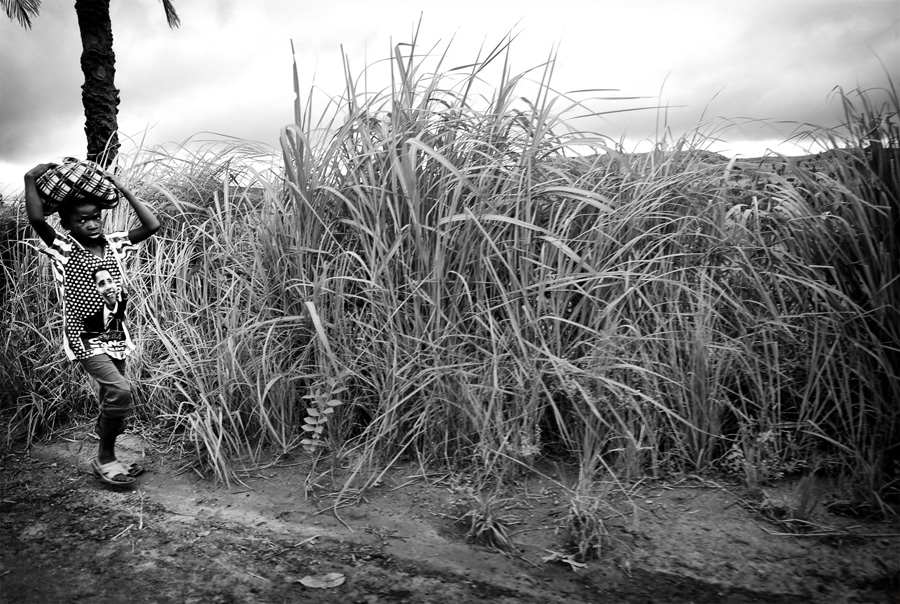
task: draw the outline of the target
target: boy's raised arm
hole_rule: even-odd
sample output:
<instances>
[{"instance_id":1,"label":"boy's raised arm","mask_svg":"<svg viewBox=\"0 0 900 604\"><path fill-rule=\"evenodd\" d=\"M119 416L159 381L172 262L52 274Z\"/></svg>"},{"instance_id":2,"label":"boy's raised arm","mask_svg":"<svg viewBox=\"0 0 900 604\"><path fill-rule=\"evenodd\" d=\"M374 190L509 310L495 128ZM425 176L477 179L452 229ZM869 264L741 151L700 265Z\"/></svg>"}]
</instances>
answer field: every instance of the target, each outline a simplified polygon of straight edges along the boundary
<instances>
[{"instance_id":1,"label":"boy's raised arm","mask_svg":"<svg viewBox=\"0 0 900 604\"><path fill-rule=\"evenodd\" d=\"M109 178L120 191L131 206L141 223L141 225L129 231L129 238L132 243L139 243L145 240L157 232L160 227L160 223L158 219L148 206L139 200L127 189L119 178L115 176L109 176Z\"/></svg>"},{"instance_id":2,"label":"boy's raised arm","mask_svg":"<svg viewBox=\"0 0 900 604\"><path fill-rule=\"evenodd\" d=\"M48 170L56 165L48 162L48 164L39 164L27 172L24 177L24 186L26 213L30 223L37 234L48 246L54 241L56 235L55 230L46 222L42 203L36 187L36 179Z\"/></svg>"}]
</instances>

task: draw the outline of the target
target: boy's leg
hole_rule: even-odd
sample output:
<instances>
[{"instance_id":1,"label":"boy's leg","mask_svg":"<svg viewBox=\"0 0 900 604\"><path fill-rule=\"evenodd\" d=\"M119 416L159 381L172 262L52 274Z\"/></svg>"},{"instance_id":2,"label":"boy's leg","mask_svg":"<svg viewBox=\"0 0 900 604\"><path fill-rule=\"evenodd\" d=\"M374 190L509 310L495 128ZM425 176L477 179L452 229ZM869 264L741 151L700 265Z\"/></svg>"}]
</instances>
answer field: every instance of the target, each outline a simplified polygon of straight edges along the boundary
<instances>
[{"instance_id":1,"label":"boy's leg","mask_svg":"<svg viewBox=\"0 0 900 604\"><path fill-rule=\"evenodd\" d=\"M98 451L98 462L107 463L115 460L115 440L122 431L126 420L133 412L131 389L124 376L124 360L112 359L106 355L98 355L80 360L84 368L99 384L100 414L98 425L98 433L100 440Z\"/></svg>"}]
</instances>

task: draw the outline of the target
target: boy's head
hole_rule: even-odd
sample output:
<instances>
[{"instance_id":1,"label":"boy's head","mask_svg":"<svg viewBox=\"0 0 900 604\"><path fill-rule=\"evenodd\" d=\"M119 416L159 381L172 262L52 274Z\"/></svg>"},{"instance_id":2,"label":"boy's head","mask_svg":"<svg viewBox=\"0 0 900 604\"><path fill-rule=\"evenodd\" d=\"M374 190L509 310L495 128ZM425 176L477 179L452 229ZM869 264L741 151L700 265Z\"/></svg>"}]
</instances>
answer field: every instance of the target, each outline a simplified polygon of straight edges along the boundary
<instances>
[{"instance_id":1,"label":"boy's head","mask_svg":"<svg viewBox=\"0 0 900 604\"><path fill-rule=\"evenodd\" d=\"M101 219L101 206L97 202L90 200L70 202L59 208L61 226L72 234L76 239L89 240L97 239L102 236Z\"/></svg>"},{"instance_id":2,"label":"boy's head","mask_svg":"<svg viewBox=\"0 0 900 604\"><path fill-rule=\"evenodd\" d=\"M102 267L92 270L92 276L97 292L108 306L113 307L116 301L119 289L109 269Z\"/></svg>"}]
</instances>

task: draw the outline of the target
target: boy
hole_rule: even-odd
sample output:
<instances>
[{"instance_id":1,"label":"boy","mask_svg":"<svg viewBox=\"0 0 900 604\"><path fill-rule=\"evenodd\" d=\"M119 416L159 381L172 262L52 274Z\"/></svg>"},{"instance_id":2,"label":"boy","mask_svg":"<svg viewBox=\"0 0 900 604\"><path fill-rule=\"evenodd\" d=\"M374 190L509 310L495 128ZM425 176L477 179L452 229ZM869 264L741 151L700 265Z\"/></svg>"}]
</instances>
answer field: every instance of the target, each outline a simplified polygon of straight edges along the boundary
<instances>
[{"instance_id":1,"label":"boy","mask_svg":"<svg viewBox=\"0 0 900 604\"><path fill-rule=\"evenodd\" d=\"M100 408L97 429L100 440L97 457L91 463L92 470L103 482L113 485L130 485L143 469L135 464L127 466L116 459L115 440L124 430L126 420L134 413L131 389L124 377L124 359L134 348L126 329L107 330L105 323L97 331L96 316L104 317L107 303L101 295L101 288L107 295L111 283L118 291L118 283L122 283L121 258L135 251L135 245L152 236L160 227L159 221L150 209L134 197L115 176L105 175L129 203L140 221L140 226L125 232L103 234L101 227L101 202L92 200L91 194L59 206L60 224L67 232L59 234L46 222L42 203L36 184L37 179L55 164L40 164L25 174L25 205L29 222L43 243L40 249L52 259L55 277L61 290L63 321L63 344L68 359L79 361L87 372L99 385ZM124 319L124 298L120 315Z\"/></svg>"}]
</instances>

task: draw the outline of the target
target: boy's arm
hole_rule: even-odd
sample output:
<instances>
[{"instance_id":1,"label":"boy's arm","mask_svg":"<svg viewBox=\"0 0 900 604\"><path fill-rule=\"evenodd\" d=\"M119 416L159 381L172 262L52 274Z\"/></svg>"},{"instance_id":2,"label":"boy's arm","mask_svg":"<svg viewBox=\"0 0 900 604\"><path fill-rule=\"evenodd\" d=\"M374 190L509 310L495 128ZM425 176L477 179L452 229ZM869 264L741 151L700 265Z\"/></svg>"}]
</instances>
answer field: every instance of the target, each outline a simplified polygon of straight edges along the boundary
<instances>
[{"instance_id":1,"label":"boy's arm","mask_svg":"<svg viewBox=\"0 0 900 604\"><path fill-rule=\"evenodd\" d=\"M160 223L158 219L148 206L136 198L124 185L118 177L112 175L108 177L120 191L131 206L141 223L141 225L129 231L128 235L131 242L136 244L145 240L157 232L160 227Z\"/></svg>"},{"instance_id":2,"label":"boy's arm","mask_svg":"<svg viewBox=\"0 0 900 604\"><path fill-rule=\"evenodd\" d=\"M42 203L36 187L36 181L38 177L51 168L55 167L55 164L49 163L47 164L39 164L26 173L24 177L25 201L26 213L30 223L37 234L45 244L51 245L56 237L56 231L46 222Z\"/></svg>"}]
</instances>

